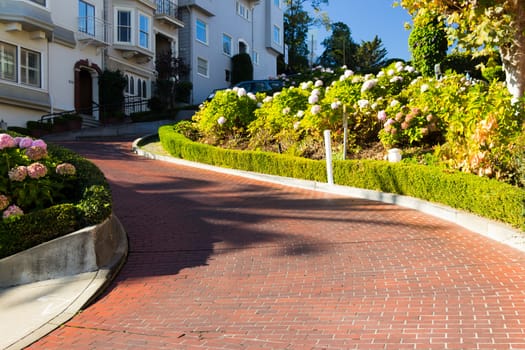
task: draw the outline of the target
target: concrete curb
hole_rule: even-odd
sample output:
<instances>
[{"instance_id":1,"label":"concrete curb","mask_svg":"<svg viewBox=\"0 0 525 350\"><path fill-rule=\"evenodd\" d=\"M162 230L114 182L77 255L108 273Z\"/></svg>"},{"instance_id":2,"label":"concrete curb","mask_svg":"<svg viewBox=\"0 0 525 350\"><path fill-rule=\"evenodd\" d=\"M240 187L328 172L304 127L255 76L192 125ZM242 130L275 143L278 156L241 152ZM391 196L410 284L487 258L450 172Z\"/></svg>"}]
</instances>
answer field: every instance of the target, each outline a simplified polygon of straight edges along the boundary
<instances>
[{"instance_id":1,"label":"concrete curb","mask_svg":"<svg viewBox=\"0 0 525 350\"><path fill-rule=\"evenodd\" d=\"M397 205L416 210L443 220L454 223L471 231L525 252L525 233L505 224L446 206L411 197L389 193L385 193L377 191L330 184L313 181L296 179L239 170L218 167L151 153L140 148L141 143L157 134L151 134L135 140L132 145L132 151L141 156L149 158L197 168L259 180L299 188L382 202Z\"/></svg>"},{"instance_id":2,"label":"concrete curb","mask_svg":"<svg viewBox=\"0 0 525 350\"><path fill-rule=\"evenodd\" d=\"M0 316L1 327L6 334L0 342L0 349L21 349L38 340L70 319L80 310L93 301L107 286L120 270L126 260L128 252L128 242L126 233L117 216L113 215L99 225L88 227L0 260L0 287L1 301L7 306Z\"/></svg>"}]
</instances>

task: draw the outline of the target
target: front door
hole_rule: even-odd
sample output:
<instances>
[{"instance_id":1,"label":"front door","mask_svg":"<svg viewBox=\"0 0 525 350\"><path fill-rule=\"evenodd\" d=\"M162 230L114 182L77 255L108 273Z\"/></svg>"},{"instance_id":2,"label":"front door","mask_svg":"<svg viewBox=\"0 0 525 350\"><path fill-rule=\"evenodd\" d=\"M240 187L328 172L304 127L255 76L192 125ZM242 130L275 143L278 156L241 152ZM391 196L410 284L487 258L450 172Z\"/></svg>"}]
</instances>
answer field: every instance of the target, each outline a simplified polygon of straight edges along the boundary
<instances>
[{"instance_id":1,"label":"front door","mask_svg":"<svg viewBox=\"0 0 525 350\"><path fill-rule=\"evenodd\" d=\"M92 84L92 77L90 72L85 69L81 69L79 73L79 81L78 83L80 88L79 101L78 108L79 106L79 112L83 114L92 115L93 88Z\"/></svg>"}]
</instances>

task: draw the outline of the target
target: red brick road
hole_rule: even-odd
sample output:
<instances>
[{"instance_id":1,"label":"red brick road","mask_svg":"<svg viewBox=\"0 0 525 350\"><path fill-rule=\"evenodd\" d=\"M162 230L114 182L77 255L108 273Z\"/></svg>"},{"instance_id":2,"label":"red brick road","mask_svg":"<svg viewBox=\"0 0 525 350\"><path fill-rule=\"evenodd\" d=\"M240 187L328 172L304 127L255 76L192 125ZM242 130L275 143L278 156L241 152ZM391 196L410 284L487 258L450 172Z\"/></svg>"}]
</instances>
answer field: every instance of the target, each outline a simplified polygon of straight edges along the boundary
<instances>
[{"instance_id":1,"label":"red brick road","mask_svg":"<svg viewBox=\"0 0 525 350\"><path fill-rule=\"evenodd\" d=\"M125 140L65 144L91 159L104 171L112 186L116 212L131 238L129 260L107 292L99 300L56 331L32 345L30 349L510 349L525 348L525 255L454 225L402 207L297 189L140 158L130 153L130 143Z\"/></svg>"}]
</instances>

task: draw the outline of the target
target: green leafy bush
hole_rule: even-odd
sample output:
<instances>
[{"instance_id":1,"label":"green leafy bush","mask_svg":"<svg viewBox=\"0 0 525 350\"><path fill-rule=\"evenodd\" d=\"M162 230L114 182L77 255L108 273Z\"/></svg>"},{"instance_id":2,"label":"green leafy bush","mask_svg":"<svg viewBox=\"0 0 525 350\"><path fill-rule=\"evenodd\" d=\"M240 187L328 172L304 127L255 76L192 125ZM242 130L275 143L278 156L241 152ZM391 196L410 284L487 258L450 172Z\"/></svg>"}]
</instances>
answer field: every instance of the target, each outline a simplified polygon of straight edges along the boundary
<instances>
[{"instance_id":1,"label":"green leafy bush","mask_svg":"<svg viewBox=\"0 0 525 350\"><path fill-rule=\"evenodd\" d=\"M30 177L29 171L22 181L21 173L15 173L1 178L0 202L2 202L3 217L0 221L0 258L11 255L35 245L76 230L86 226L100 223L111 214L111 192L103 174L95 165L70 151L50 144L47 148L47 155L37 161L48 169L48 173L37 177ZM23 150L30 148L8 147L0 150L0 170L8 174L14 167L31 166L33 161ZM18 141L20 146L24 142L29 143L30 139L25 138L24 141ZM41 151L31 151L36 154L43 155ZM40 172L44 168L38 167ZM43 145L40 141L36 143Z\"/></svg>"}]
</instances>

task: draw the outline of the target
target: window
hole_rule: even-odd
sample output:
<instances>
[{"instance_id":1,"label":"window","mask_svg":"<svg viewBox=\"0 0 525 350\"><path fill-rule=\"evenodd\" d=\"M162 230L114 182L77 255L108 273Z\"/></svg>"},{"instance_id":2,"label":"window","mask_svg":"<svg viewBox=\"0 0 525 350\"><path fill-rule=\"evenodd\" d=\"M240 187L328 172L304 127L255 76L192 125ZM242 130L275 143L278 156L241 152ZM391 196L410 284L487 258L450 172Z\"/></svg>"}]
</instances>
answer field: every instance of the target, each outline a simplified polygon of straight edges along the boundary
<instances>
[{"instance_id":1,"label":"window","mask_svg":"<svg viewBox=\"0 0 525 350\"><path fill-rule=\"evenodd\" d=\"M90 34L88 35L95 36L95 8L94 6L83 1L79 0L79 11L78 26L79 24L78 30L83 33Z\"/></svg>"},{"instance_id":2,"label":"window","mask_svg":"<svg viewBox=\"0 0 525 350\"><path fill-rule=\"evenodd\" d=\"M150 41L150 19L147 15L139 14L139 46L148 49L150 45L149 43Z\"/></svg>"},{"instance_id":3,"label":"window","mask_svg":"<svg viewBox=\"0 0 525 350\"><path fill-rule=\"evenodd\" d=\"M135 82L134 77L130 77L129 80L129 94L131 95L135 95Z\"/></svg>"},{"instance_id":4,"label":"window","mask_svg":"<svg viewBox=\"0 0 525 350\"><path fill-rule=\"evenodd\" d=\"M17 80L16 68L17 64L16 58L17 56L17 50L16 46L0 42L0 79L12 81L16 82Z\"/></svg>"},{"instance_id":5,"label":"window","mask_svg":"<svg viewBox=\"0 0 525 350\"><path fill-rule=\"evenodd\" d=\"M198 74L204 76L204 77L208 77L208 62L207 60L200 57L198 57L197 60L197 70Z\"/></svg>"},{"instance_id":6,"label":"window","mask_svg":"<svg viewBox=\"0 0 525 350\"><path fill-rule=\"evenodd\" d=\"M117 42L124 43L132 43L131 32L132 25L131 18L132 18L130 10L117 10Z\"/></svg>"},{"instance_id":7,"label":"window","mask_svg":"<svg viewBox=\"0 0 525 350\"><path fill-rule=\"evenodd\" d=\"M41 87L41 70L40 53L21 48L20 67L20 83L24 84L37 87Z\"/></svg>"},{"instance_id":8,"label":"window","mask_svg":"<svg viewBox=\"0 0 525 350\"><path fill-rule=\"evenodd\" d=\"M225 81L230 82L231 80L231 71L227 69L225 71Z\"/></svg>"},{"instance_id":9,"label":"window","mask_svg":"<svg viewBox=\"0 0 525 350\"><path fill-rule=\"evenodd\" d=\"M281 30L278 26L274 25L273 30L273 42L276 44L281 45Z\"/></svg>"},{"instance_id":10,"label":"window","mask_svg":"<svg viewBox=\"0 0 525 350\"><path fill-rule=\"evenodd\" d=\"M281 0L274 0L274 5L279 8L281 7Z\"/></svg>"},{"instance_id":11,"label":"window","mask_svg":"<svg viewBox=\"0 0 525 350\"><path fill-rule=\"evenodd\" d=\"M145 80L143 80L142 83L142 96L143 98L147 98L147 84Z\"/></svg>"},{"instance_id":12,"label":"window","mask_svg":"<svg viewBox=\"0 0 525 350\"><path fill-rule=\"evenodd\" d=\"M197 18L196 23L196 39L201 42L205 44L209 43L208 42L208 31L207 24L203 21Z\"/></svg>"},{"instance_id":13,"label":"window","mask_svg":"<svg viewBox=\"0 0 525 350\"><path fill-rule=\"evenodd\" d=\"M238 15L246 19L247 20L249 20L249 10L245 5L238 1L236 3L236 10Z\"/></svg>"},{"instance_id":14,"label":"window","mask_svg":"<svg viewBox=\"0 0 525 350\"><path fill-rule=\"evenodd\" d=\"M232 54L232 37L226 34L223 34L223 53L229 56L233 55Z\"/></svg>"}]
</instances>

